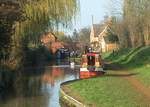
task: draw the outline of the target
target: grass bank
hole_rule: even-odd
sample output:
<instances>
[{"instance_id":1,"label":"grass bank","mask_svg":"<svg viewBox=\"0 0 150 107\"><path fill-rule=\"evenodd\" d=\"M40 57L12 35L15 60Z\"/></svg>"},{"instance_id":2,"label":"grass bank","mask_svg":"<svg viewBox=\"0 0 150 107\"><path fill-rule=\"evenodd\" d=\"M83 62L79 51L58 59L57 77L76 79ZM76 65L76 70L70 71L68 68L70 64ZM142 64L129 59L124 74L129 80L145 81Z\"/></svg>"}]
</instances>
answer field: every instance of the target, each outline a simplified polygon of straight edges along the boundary
<instances>
[{"instance_id":1,"label":"grass bank","mask_svg":"<svg viewBox=\"0 0 150 107\"><path fill-rule=\"evenodd\" d=\"M119 65L124 66L129 69L133 69L138 68L144 66L148 64L150 64L150 47L139 47L135 48L132 48L122 49L114 53L110 52L103 54L103 58L108 61L111 61L112 64L116 64Z\"/></svg>"},{"instance_id":2,"label":"grass bank","mask_svg":"<svg viewBox=\"0 0 150 107\"><path fill-rule=\"evenodd\" d=\"M146 107L150 106L149 99L146 98L145 95L134 87L132 83L125 78L136 78L139 80L143 87L150 88L150 60L150 47L136 47L138 48L124 49L120 50L117 52L113 53L109 52L110 53L105 53L103 56L106 60L112 63L112 65L117 65L126 68L124 71L134 75L118 75L116 71L109 71L108 69L108 73L102 77L87 79L71 83L64 86L64 89L68 90L67 89L71 90L67 93L73 96L77 95L78 97L77 98L86 104L90 107L141 107ZM117 71L120 72L121 70Z\"/></svg>"},{"instance_id":3,"label":"grass bank","mask_svg":"<svg viewBox=\"0 0 150 107\"><path fill-rule=\"evenodd\" d=\"M78 97L82 102L90 107L138 107L136 106L147 107L145 106L149 105L149 101L145 99L143 95L134 89L134 87L125 80L120 77L116 77L110 74L110 76L107 75L103 77L94 78L90 79L83 80L66 85L63 87L69 87L68 89L72 90L71 91L69 94L74 96L77 95L81 97Z\"/></svg>"},{"instance_id":4,"label":"grass bank","mask_svg":"<svg viewBox=\"0 0 150 107\"><path fill-rule=\"evenodd\" d=\"M150 71L149 73L150 69L150 47L136 47L138 48L130 49L125 49L118 51L114 57L113 58L113 53L108 53L104 54L104 58L108 61L109 61L113 62L111 63L117 65L122 66L127 69L129 69L126 71L133 72L139 74L134 76L137 78L145 85L149 88L150 88ZM108 54L110 55L107 55Z\"/></svg>"}]
</instances>

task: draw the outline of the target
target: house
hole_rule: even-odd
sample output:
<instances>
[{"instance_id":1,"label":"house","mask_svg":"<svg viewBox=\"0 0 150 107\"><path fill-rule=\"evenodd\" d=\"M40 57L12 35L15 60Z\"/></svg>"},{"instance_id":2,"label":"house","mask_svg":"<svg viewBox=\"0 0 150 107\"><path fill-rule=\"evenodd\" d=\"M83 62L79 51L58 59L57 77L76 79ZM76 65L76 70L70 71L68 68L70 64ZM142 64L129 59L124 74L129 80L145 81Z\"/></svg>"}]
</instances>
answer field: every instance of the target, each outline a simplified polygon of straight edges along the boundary
<instances>
[{"instance_id":1,"label":"house","mask_svg":"<svg viewBox=\"0 0 150 107\"><path fill-rule=\"evenodd\" d=\"M42 44L46 46L52 43L57 41L57 37L55 36L56 35L51 32L48 32L44 33L41 37L41 42L44 43Z\"/></svg>"},{"instance_id":2,"label":"house","mask_svg":"<svg viewBox=\"0 0 150 107\"><path fill-rule=\"evenodd\" d=\"M117 43L118 39L117 39L113 41L111 40L109 36L111 36L112 34L113 38L116 38L115 35L111 30L110 26L108 24L104 29L99 35L99 41L101 48L101 52L105 52L112 51L118 49L118 41ZM110 35L108 34L111 33Z\"/></svg>"},{"instance_id":3,"label":"house","mask_svg":"<svg viewBox=\"0 0 150 107\"><path fill-rule=\"evenodd\" d=\"M90 36L90 42L92 49L94 49L96 51L100 51L100 46L99 39L99 35L101 31L100 28L101 30L101 25L99 24L92 24Z\"/></svg>"},{"instance_id":4,"label":"house","mask_svg":"<svg viewBox=\"0 0 150 107\"><path fill-rule=\"evenodd\" d=\"M104 52L111 51L119 48L118 47L117 41L113 41L110 39L110 35L113 39L114 38L118 37L114 35L116 34L111 30L112 20L112 19L110 16L105 24L100 24L102 25L98 24L92 24L90 36L90 41L91 47L92 47L94 51L100 52ZM118 40L117 38L116 40Z\"/></svg>"},{"instance_id":5,"label":"house","mask_svg":"<svg viewBox=\"0 0 150 107\"><path fill-rule=\"evenodd\" d=\"M54 33L50 32L48 32L44 33L41 37L41 41L44 46L48 48L46 49L49 49L52 53L56 53L56 51L60 48L64 47L64 43L58 40L57 39L57 38Z\"/></svg>"}]
</instances>

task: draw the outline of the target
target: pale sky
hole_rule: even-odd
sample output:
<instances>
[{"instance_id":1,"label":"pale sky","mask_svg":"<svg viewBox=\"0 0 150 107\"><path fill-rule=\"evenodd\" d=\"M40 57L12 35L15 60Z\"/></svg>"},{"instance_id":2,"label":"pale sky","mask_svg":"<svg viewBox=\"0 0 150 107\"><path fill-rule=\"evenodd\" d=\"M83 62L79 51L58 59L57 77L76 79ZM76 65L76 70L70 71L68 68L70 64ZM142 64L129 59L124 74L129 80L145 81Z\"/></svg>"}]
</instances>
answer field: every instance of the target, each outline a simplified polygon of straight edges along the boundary
<instances>
[{"instance_id":1,"label":"pale sky","mask_svg":"<svg viewBox=\"0 0 150 107\"><path fill-rule=\"evenodd\" d=\"M109 5L109 1L111 0L80 0L80 14L79 19L78 17L75 25L74 28L79 29L84 27L89 26L92 24L92 14L94 18L94 23L100 23L100 21L102 21L105 15L107 15L109 11L108 7Z\"/></svg>"},{"instance_id":2,"label":"pale sky","mask_svg":"<svg viewBox=\"0 0 150 107\"><path fill-rule=\"evenodd\" d=\"M117 7L122 6L118 3L122 0L80 0L80 12L76 20L76 23L74 23L73 28L72 30L66 32L69 34L72 34L73 30L73 29L77 29L78 32L79 30L80 29L86 27L88 27L92 25L92 16L93 14L94 24L101 23L99 22L103 21L105 15L109 15L111 14L114 9L115 11L116 5L118 10L122 9Z\"/></svg>"}]
</instances>

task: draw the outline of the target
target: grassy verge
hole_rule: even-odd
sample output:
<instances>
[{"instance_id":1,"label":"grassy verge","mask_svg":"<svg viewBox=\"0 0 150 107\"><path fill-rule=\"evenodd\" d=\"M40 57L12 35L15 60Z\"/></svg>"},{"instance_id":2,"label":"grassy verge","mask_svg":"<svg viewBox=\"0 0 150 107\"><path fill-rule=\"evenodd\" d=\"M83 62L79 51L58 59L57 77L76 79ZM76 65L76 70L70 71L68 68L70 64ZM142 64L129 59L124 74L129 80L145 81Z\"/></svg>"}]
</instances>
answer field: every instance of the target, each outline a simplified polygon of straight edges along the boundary
<instances>
[{"instance_id":1,"label":"grassy verge","mask_svg":"<svg viewBox=\"0 0 150 107\"><path fill-rule=\"evenodd\" d=\"M150 47L136 47L138 48L130 49L124 49L120 50L114 54L115 53L109 53L109 54L108 56L106 52L103 56L104 59L108 61L110 61L115 64L125 66L127 68L132 69L147 65L148 64L150 64Z\"/></svg>"},{"instance_id":2,"label":"grassy verge","mask_svg":"<svg viewBox=\"0 0 150 107\"><path fill-rule=\"evenodd\" d=\"M82 80L80 81L74 82L70 84L64 86L64 87L68 87L69 90L71 90L69 94L74 96L76 94L81 97L82 101L91 107L93 106L100 107L146 107L150 106L149 102L142 93L138 92L134 86L127 80L122 78L125 78L121 76L116 76L114 72L108 72L105 76L96 78ZM150 88L150 61L150 47L136 47L138 48L130 49L124 49L120 50L117 52L113 53L109 52L110 53L105 53L103 56L106 60L111 62L116 65L123 66L127 69L128 72L132 73L133 72L138 74L132 76L135 77L139 79L142 84L148 88Z\"/></svg>"},{"instance_id":3,"label":"grassy verge","mask_svg":"<svg viewBox=\"0 0 150 107\"><path fill-rule=\"evenodd\" d=\"M137 72L139 74L134 76L140 80L140 83L141 81L143 85L150 89L150 64L148 64L139 68L134 69L133 72Z\"/></svg>"},{"instance_id":4,"label":"grassy verge","mask_svg":"<svg viewBox=\"0 0 150 107\"><path fill-rule=\"evenodd\" d=\"M90 107L92 107L92 105L95 107L139 107L137 106L146 107L149 103L150 102L146 100L143 95L139 93L133 88L131 84L129 84L126 80L119 77L110 76L111 74L109 76L107 75L103 77L101 77L89 79L79 81L69 84L66 86L64 87L69 87L70 91L71 90L73 91L70 93L72 96L72 92L75 93L79 94L84 103ZM74 93L73 95L75 95Z\"/></svg>"},{"instance_id":5,"label":"grassy verge","mask_svg":"<svg viewBox=\"0 0 150 107\"><path fill-rule=\"evenodd\" d=\"M137 77L143 84L144 85L150 88L150 71L149 73L150 69L150 47L138 47L134 49L123 49L127 51L123 51L121 49L115 57L111 57L114 55L111 53L109 54L110 55L104 58L106 59L117 65L119 65L123 66L131 72L135 72L139 74L134 76ZM109 53L105 53L107 54Z\"/></svg>"}]
</instances>

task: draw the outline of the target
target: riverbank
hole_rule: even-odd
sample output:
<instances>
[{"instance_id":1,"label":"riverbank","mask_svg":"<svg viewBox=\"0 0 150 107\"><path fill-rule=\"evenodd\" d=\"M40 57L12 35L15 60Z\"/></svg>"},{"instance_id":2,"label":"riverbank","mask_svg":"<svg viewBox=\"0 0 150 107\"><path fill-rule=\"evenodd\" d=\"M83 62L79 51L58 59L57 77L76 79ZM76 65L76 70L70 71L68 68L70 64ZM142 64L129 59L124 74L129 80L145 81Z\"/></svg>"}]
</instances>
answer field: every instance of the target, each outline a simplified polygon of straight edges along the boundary
<instances>
[{"instance_id":1,"label":"riverbank","mask_svg":"<svg viewBox=\"0 0 150 107\"><path fill-rule=\"evenodd\" d=\"M108 60L106 61L111 61L111 65L107 65L110 67L106 75L99 77L89 79L85 79L80 81L74 82L67 84L63 85L62 89L69 95L85 104L86 105L90 107L113 107L111 106L119 107L117 106L126 107L135 107L137 106L146 107L150 106L150 79L149 75L150 67L150 47L139 47L135 49L132 49L122 50L117 53L116 53L115 57L112 57L112 53L107 54L104 58ZM115 70L111 69L113 68L114 65L119 65L118 70L116 66L115 68L114 66ZM125 68L123 69L120 67Z\"/></svg>"},{"instance_id":2,"label":"riverbank","mask_svg":"<svg viewBox=\"0 0 150 107\"><path fill-rule=\"evenodd\" d=\"M79 101L74 98L70 96L65 92L64 91L61 87L60 92L60 101L61 107L83 107L87 106L85 105Z\"/></svg>"}]
</instances>

